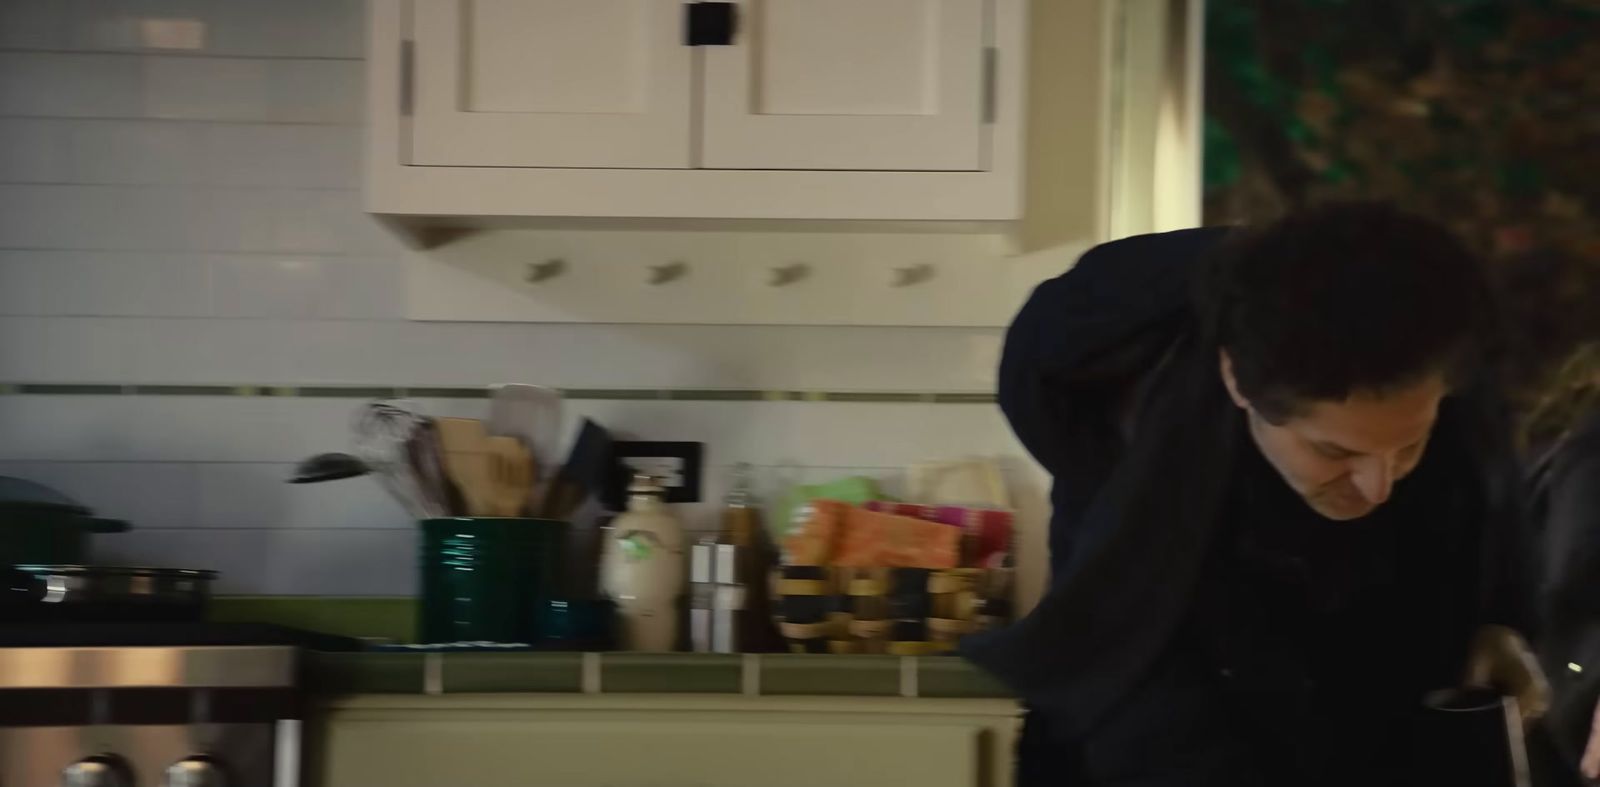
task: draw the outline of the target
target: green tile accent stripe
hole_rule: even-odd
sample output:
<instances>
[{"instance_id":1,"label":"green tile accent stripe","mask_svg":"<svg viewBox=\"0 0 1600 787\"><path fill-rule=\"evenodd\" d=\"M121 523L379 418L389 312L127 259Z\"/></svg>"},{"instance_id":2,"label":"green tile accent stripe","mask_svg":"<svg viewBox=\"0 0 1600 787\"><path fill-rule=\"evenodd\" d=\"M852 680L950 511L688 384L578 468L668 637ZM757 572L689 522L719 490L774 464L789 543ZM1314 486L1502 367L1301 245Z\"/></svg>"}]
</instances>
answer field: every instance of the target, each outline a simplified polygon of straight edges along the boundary
<instances>
[{"instance_id":1,"label":"green tile accent stripe","mask_svg":"<svg viewBox=\"0 0 1600 787\"><path fill-rule=\"evenodd\" d=\"M424 657L428 654L418 653L313 653L305 655L305 681L312 692L323 694L418 694L424 691Z\"/></svg>"},{"instance_id":2,"label":"green tile accent stripe","mask_svg":"<svg viewBox=\"0 0 1600 787\"><path fill-rule=\"evenodd\" d=\"M635 389L566 389L562 391L564 398L578 400L663 400L669 398L669 391L665 390Z\"/></svg>"},{"instance_id":3,"label":"green tile accent stripe","mask_svg":"<svg viewBox=\"0 0 1600 787\"><path fill-rule=\"evenodd\" d=\"M419 387L372 385L331 385L321 384L301 386L265 384L209 385L183 384L123 384L18 382L0 384L0 395L125 395L148 396L228 396L365 399L398 398L485 399L491 395L488 387ZM564 389L562 395L570 400L626 401L725 402L731 401L889 403L994 404L996 398L991 393L865 391L845 392L739 389Z\"/></svg>"},{"instance_id":4,"label":"green tile accent stripe","mask_svg":"<svg viewBox=\"0 0 1600 787\"><path fill-rule=\"evenodd\" d=\"M134 385L129 392L135 395L148 396L224 396L237 395L239 388L234 386L212 385L172 385L158 384L156 385Z\"/></svg>"},{"instance_id":5,"label":"green tile accent stripe","mask_svg":"<svg viewBox=\"0 0 1600 787\"><path fill-rule=\"evenodd\" d=\"M824 393L825 401L834 402L891 403L913 403L931 401L933 394L881 392L856 392L854 393Z\"/></svg>"},{"instance_id":6,"label":"green tile accent stripe","mask_svg":"<svg viewBox=\"0 0 1600 787\"><path fill-rule=\"evenodd\" d=\"M74 384L23 383L16 386L18 393L36 395L119 395L125 392L123 385Z\"/></svg>"},{"instance_id":7,"label":"green tile accent stripe","mask_svg":"<svg viewBox=\"0 0 1600 787\"><path fill-rule=\"evenodd\" d=\"M577 693L582 691L582 654L578 653L452 653L441 656L442 690L446 693L489 693L498 692Z\"/></svg>"},{"instance_id":8,"label":"green tile accent stripe","mask_svg":"<svg viewBox=\"0 0 1600 787\"><path fill-rule=\"evenodd\" d=\"M487 387L407 387L396 389L395 395L402 398L440 398L463 399L489 399L490 393Z\"/></svg>"},{"instance_id":9,"label":"green tile accent stripe","mask_svg":"<svg viewBox=\"0 0 1600 787\"><path fill-rule=\"evenodd\" d=\"M246 622L269 623L335 635L407 643L414 640L416 628L416 602L413 598L372 597L255 596L221 596L212 600L208 615L211 620L219 622Z\"/></svg>"},{"instance_id":10,"label":"green tile accent stripe","mask_svg":"<svg viewBox=\"0 0 1600 787\"><path fill-rule=\"evenodd\" d=\"M452 653L438 654L383 652L379 653L307 653L306 662L307 681L312 691L323 694L420 694L425 692L425 657L439 658L442 691L446 693L582 693L582 653ZM900 657L892 656L763 654L759 661L761 694L765 696L900 696ZM659 694L666 693L741 694L741 657L737 655L679 653L674 654L600 653L601 691L606 694ZM949 699L1005 699L1013 696L1004 686L955 656L918 657L918 697Z\"/></svg>"},{"instance_id":11,"label":"green tile accent stripe","mask_svg":"<svg viewBox=\"0 0 1600 787\"><path fill-rule=\"evenodd\" d=\"M741 674L742 658L737 655L678 653L606 653L601 656L601 693L741 693Z\"/></svg>"},{"instance_id":12,"label":"green tile accent stripe","mask_svg":"<svg viewBox=\"0 0 1600 787\"><path fill-rule=\"evenodd\" d=\"M936 393L931 395L931 402L941 404L996 404L996 396L992 393Z\"/></svg>"},{"instance_id":13,"label":"green tile accent stripe","mask_svg":"<svg viewBox=\"0 0 1600 787\"><path fill-rule=\"evenodd\" d=\"M668 399L676 401L763 401L766 397L766 392L758 390L683 389L665 391Z\"/></svg>"},{"instance_id":14,"label":"green tile accent stripe","mask_svg":"<svg viewBox=\"0 0 1600 787\"><path fill-rule=\"evenodd\" d=\"M918 658L917 697L955 698L1003 698L1013 696L1012 692L1003 684L984 671L958 656L931 656Z\"/></svg>"},{"instance_id":15,"label":"green tile accent stripe","mask_svg":"<svg viewBox=\"0 0 1600 787\"><path fill-rule=\"evenodd\" d=\"M387 387L369 386L364 387L360 386L339 387L335 386L308 386L297 388L295 395L300 397L319 398L346 398L377 399L396 398L396 389Z\"/></svg>"},{"instance_id":16,"label":"green tile accent stripe","mask_svg":"<svg viewBox=\"0 0 1600 787\"><path fill-rule=\"evenodd\" d=\"M892 656L814 654L762 654L760 684L762 695L895 696L900 694L900 657Z\"/></svg>"}]
</instances>

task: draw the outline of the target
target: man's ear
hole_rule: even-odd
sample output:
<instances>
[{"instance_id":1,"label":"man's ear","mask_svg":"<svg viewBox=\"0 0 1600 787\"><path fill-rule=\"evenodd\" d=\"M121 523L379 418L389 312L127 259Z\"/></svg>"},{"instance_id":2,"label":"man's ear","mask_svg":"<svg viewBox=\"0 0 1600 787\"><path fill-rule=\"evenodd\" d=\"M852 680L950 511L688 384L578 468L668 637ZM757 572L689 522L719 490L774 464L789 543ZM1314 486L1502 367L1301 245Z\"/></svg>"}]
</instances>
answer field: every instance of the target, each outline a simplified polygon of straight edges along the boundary
<instances>
[{"instance_id":1,"label":"man's ear","mask_svg":"<svg viewBox=\"0 0 1600 787\"><path fill-rule=\"evenodd\" d=\"M1239 391L1236 378L1233 371L1233 362L1226 349L1219 349L1219 369L1222 380L1229 393L1230 397L1237 406L1242 409L1249 409L1249 402Z\"/></svg>"}]
</instances>

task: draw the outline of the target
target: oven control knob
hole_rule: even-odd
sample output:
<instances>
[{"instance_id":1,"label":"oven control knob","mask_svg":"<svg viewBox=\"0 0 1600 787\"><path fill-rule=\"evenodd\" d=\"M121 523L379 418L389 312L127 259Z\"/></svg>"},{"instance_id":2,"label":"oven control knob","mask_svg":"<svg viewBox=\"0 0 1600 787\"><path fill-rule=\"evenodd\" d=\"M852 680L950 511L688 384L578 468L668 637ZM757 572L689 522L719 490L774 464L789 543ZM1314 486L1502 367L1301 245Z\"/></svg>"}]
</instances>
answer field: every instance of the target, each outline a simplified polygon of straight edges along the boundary
<instances>
[{"instance_id":1,"label":"oven control knob","mask_svg":"<svg viewBox=\"0 0 1600 787\"><path fill-rule=\"evenodd\" d=\"M61 787L133 787L134 783L131 771L123 759L113 754L102 754L87 757L63 769Z\"/></svg>"},{"instance_id":2,"label":"oven control knob","mask_svg":"<svg viewBox=\"0 0 1600 787\"><path fill-rule=\"evenodd\" d=\"M220 765L214 758L204 755L194 755L172 764L166 770L162 787L226 787L228 782Z\"/></svg>"}]
</instances>

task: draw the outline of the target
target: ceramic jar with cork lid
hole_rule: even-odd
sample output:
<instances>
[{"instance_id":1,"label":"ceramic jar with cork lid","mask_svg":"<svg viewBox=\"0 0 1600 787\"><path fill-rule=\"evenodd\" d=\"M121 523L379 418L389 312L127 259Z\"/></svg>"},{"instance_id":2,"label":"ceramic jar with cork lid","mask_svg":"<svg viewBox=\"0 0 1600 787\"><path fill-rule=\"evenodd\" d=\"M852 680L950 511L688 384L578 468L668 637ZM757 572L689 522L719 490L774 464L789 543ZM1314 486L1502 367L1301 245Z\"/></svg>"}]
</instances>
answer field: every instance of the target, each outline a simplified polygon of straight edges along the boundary
<instances>
[{"instance_id":1,"label":"ceramic jar with cork lid","mask_svg":"<svg viewBox=\"0 0 1600 787\"><path fill-rule=\"evenodd\" d=\"M613 521L601 563L601 577L604 588L617 605L622 645L626 650L662 652L674 650L677 645L680 601L685 585L685 551L683 526L664 504L665 491L651 476L635 475L629 487L627 510Z\"/></svg>"}]
</instances>

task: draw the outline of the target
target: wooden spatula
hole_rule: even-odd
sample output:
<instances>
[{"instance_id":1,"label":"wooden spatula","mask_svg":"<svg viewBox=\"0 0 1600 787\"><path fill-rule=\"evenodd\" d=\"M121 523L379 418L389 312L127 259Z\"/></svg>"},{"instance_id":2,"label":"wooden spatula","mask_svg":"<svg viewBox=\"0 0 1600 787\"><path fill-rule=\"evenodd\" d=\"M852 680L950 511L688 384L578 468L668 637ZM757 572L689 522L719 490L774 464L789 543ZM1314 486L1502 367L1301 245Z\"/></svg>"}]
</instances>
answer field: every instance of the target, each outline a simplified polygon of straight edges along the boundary
<instances>
[{"instance_id":1,"label":"wooden spatula","mask_svg":"<svg viewBox=\"0 0 1600 787\"><path fill-rule=\"evenodd\" d=\"M465 506L465 513L470 516L493 516L493 489L486 434L483 422L475 419L457 418L439 418L436 423L442 462L446 473L461 493Z\"/></svg>"},{"instance_id":2,"label":"wooden spatula","mask_svg":"<svg viewBox=\"0 0 1600 787\"><path fill-rule=\"evenodd\" d=\"M489 436L486 441L489 465L491 509L493 516L514 517L523 515L528 505L530 492L537 479L535 463L522 441L515 437L507 436Z\"/></svg>"}]
</instances>

